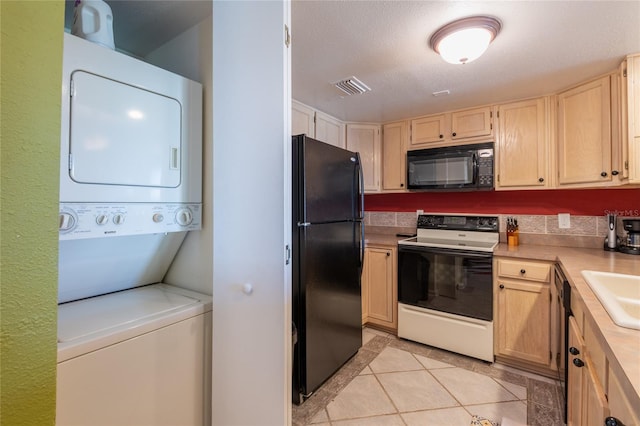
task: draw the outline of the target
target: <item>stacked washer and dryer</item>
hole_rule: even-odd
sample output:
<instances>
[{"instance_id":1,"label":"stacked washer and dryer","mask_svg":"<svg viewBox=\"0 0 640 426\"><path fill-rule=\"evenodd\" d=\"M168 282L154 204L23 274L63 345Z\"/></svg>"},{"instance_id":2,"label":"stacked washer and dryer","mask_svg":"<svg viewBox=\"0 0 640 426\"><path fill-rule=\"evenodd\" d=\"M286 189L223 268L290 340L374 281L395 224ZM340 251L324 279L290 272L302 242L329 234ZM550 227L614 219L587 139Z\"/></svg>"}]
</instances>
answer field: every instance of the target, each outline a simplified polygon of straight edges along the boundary
<instances>
[{"instance_id":1,"label":"stacked washer and dryer","mask_svg":"<svg viewBox=\"0 0 640 426\"><path fill-rule=\"evenodd\" d=\"M198 83L69 34L64 34L60 184L57 415L57 425L200 425L206 423L210 386L211 348L211 297L162 282L187 233L201 230L202 199L202 86Z\"/></svg>"}]
</instances>

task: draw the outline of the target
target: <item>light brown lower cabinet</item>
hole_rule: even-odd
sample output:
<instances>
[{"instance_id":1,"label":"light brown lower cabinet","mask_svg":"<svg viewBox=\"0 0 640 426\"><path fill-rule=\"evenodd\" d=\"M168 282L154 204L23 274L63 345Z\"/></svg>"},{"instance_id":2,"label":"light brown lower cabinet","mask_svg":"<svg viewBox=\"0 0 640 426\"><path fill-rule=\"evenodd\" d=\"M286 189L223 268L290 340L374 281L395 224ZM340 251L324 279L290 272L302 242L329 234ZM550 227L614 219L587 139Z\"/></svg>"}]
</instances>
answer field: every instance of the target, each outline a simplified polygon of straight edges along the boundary
<instances>
[{"instance_id":1,"label":"light brown lower cabinet","mask_svg":"<svg viewBox=\"0 0 640 426\"><path fill-rule=\"evenodd\" d=\"M557 377L557 347L559 327L556 305L555 286L551 284L553 263L521 259L495 257L494 262L495 277L494 282L494 352L498 361L552 377Z\"/></svg>"},{"instance_id":2,"label":"light brown lower cabinet","mask_svg":"<svg viewBox=\"0 0 640 426\"><path fill-rule=\"evenodd\" d=\"M603 425L610 413L606 393L588 351L600 354L601 348L587 348L575 318L571 317L569 321L569 331L568 348L569 352L568 367L568 377L567 390L568 394L567 409L567 425Z\"/></svg>"},{"instance_id":3,"label":"light brown lower cabinet","mask_svg":"<svg viewBox=\"0 0 640 426\"><path fill-rule=\"evenodd\" d=\"M395 333L397 332L397 274L396 270L397 258L397 248L389 246L368 246L365 251L364 267L362 277L362 319L363 323Z\"/></svg>"},{"instance_id":4,"label":"light brown lower cabinet","mask_svg":"<svg viewBox=\"0 0 640 426\"><path fill-rule=\"evenodd\" d=\"M640 406L635 406L630 402L618 378L611 369L609 369L608 376L608 396L610 415L612 417L620 424L625 425L640 425Z\"/></svg>"}]
</instances>

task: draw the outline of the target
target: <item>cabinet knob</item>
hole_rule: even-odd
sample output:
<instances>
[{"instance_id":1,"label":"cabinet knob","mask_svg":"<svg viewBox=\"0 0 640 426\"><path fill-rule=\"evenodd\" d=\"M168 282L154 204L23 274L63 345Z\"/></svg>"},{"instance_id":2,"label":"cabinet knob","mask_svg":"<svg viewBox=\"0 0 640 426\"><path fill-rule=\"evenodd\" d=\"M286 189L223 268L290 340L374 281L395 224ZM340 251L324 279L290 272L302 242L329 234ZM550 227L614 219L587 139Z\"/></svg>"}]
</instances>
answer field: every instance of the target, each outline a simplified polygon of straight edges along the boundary
<instances>
[{"instance_id":1,"label":"cabinet knob","mask_svg":"<svg viewBox=\"0 0 640 426\"><path fill-rule=\"evenodd\" d=\"M525 274L526 272L526 270L525 269L521 269L520 272L521 274Z\"/></svg>"},{"instance_id":2,"label":"cabinet knob","mask_svg":"<svg viewBox=\"0 0 640 426\"><path fill-rule=\"evenodd\" d=\"M614 176L616 176L620 173L616 170L614 170L610 173Z\"/></svg>"},{"instance_id":3,"label":"cabinet knob","mask_svg":"<svg viewBox=\"0 0 640 426\"><path fill-rule=\"evenodd\" d=\"M544 182L544 178L541 177L537 180L541 183Z\"/></svg>"},{"instance_id":4,"label":"cabinet knob","mask_svg":"<svg viewBox=\"0 0 640 426\"><path fill-rule=\"evenodd\" d=\"M452 135L454 137L458 134L455 132L453 132Z\"/></svg>"},{"instance_id":5,"label":"cabinet knob","mask_svg":"<svg viewBox=\"0 0 640 426\"><path fill-rule=\"evenodd\" d=\"M443 139L444 137L443 133L442 135L441 133L439 136L440 139Z\"/></svg>"},{"instance_id":6,"label":"cabinet knob","mask_svg":"<svg viewBox=\"0 0 640 426\"><path fill-rule=\"evenodd\" d=\"M605 177L607 176L607 172L604 171L600 173L601 177Z\"/></svg>"},{"instance_id":7,"label":"cabinet knob","mask_svg":"<svg viewBox=\"0 0 640 426\"><path fill-rule=\"evenodd\" d=\"M570 347L569 350L570 354L574 355L574 356L579 354L580 352L577 348L573 347Z\"/></svg>"},{"instance_id":8,"label":"cabinet knob","mask_svg":"<svg viewBox=\"0 0 640 426\"><path fill-rule=\"evenodd\" d=\"M573 360L573 364L577 367L582 367L584 366L584 362L582 360L578 358L574 358Z\"/></svg>"},{"instance_id":9,"label":"cabinet knob","mask_svg":"<svg viewBox=\"0 0 640 426\"><path fill-rule=\"evenodd\" d=\"M390 256L390 252L386 252L386 256Z\"/></svg>"},{"instance_id":10,"label":"cabinet knob","mask_svg":"<svg viewBox=\"0 0 640 426\"><path fill-rule=\"evenodd\" d=\"M614 417L607 417L605 420L604 425L607 426L624 426L624 425L621 421Z\"/></svg>"},{"instance_id":11,"label":"cabinet knob","mask_svg":"<svg viewBox=\"0 0 640 426\"><path fill-rule=\"evenodd\" d=\"M501 289L504 289L505 288L504 285L500 284L502 285L499 285L500 290Z\"/></svg>"},{"instance_id":12,"label":"cabinet knob","mask_svg":"<svg viewBox=\"0 0 640 426\"><path fill-rule=\"evenodd\" d=\"M402 183L401 182L400 187L404 187L404 184Z\"/></svg>"}]
</instances>

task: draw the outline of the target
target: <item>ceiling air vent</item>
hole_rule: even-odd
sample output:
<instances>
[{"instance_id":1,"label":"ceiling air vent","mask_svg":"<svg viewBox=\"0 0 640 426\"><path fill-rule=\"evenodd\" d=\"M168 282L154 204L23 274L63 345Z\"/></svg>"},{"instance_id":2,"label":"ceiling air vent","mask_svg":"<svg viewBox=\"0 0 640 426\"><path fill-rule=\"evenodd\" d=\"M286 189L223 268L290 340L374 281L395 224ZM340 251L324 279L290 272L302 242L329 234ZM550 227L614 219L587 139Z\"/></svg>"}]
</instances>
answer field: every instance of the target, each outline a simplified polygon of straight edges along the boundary
<instances>
[{"instance_id":1,"label":"ceiling air vent","mask_svg":"<svg viewBox=\"0 0 640 426\"><path fill-rule=\"evenodd\" d=\"M335 87L336 87L348 95L352 95L361 94L372 90L368 86L356 78L353 76L344 80L334 83Z\"/></svg>"}]
</instances>

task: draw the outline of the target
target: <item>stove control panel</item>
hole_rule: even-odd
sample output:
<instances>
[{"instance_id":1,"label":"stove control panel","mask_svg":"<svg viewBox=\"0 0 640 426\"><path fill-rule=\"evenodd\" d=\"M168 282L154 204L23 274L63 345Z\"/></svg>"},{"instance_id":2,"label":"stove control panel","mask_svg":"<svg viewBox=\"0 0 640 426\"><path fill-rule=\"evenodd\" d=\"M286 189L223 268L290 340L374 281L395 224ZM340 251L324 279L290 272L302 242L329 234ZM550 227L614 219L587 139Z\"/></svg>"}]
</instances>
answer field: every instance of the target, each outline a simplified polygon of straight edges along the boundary
<instances>
[{"instance_id":1,"label":"stove control panel","mask_svg":"<svg viewBox=\"0 0 640 426\"><path fill-rule=\"evenodd\" d=\"M450 215L418 215L417 228L422 229L462 230L486 232L498 232L499 224L497 216L472 216Z\"/></svg>"},{"instance_id":2,"label":"stove control panel","mask_svg":"<svg viewBox=\"0 0 640 426\"><path fill-rule=\"evenodd\" d=\"M59 240L69 240L160 233L200 230L201 224L202 208L201 204L169 203L71 203L61 203L59 214Z\"/></svg>"}]
</instances>

